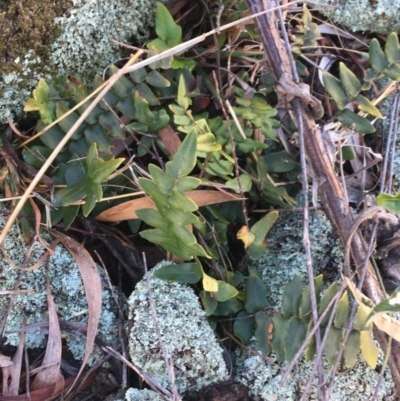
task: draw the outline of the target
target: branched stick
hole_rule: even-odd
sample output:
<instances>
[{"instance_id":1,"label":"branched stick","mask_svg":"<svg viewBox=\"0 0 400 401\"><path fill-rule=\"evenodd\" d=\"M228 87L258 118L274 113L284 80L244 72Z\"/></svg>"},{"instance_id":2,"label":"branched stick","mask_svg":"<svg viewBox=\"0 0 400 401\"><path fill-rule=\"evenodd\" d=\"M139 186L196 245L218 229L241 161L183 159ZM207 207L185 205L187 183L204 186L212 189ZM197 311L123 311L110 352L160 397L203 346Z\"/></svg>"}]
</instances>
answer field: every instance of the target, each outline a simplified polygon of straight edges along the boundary
<instances>
[{"instance_id":1,"label":"branched stick","mask_svg":"<svg viewBox=\"0 0 400 401\"><path fill-rule=\"evenodd\" d=\"M297 121L297 126L301 118L304 132L304 149L312 175L319 185L319 194L328 218L334 230L339 236L343 245L346 245L353 230L354 220L352 212L349 206L342 186L324 149L322 137L315 120L322 117L323 110L320 102L310 95L308 86L293 81L288 73L291 69L287 52L281 43L281 39L275 26L274 14L270 12L268 19L265 13L257 22L260 29L268 62L278 84L277 87L278 97L284 100L295 110L298 98L301 103L302 115ZM371 263L368 260L365 271L365 277L362 288L367 297L377 304L383 299L382 291ZM351 240L351 251L353 267L358 275L360 268L368 257L368 248L360 232L356 231ZM397 393L400 394L400 343L393 341L389 364ZM385 353L387 347L387 335L376 329L374 335ZM252 9L257 6L256 10L260 9L259 0L247 0L249 8ZM274 6L270 0L265 2L267 8ZM346 271L346 275L350 276L350 271Z\"/></svg>"}]
</instances>

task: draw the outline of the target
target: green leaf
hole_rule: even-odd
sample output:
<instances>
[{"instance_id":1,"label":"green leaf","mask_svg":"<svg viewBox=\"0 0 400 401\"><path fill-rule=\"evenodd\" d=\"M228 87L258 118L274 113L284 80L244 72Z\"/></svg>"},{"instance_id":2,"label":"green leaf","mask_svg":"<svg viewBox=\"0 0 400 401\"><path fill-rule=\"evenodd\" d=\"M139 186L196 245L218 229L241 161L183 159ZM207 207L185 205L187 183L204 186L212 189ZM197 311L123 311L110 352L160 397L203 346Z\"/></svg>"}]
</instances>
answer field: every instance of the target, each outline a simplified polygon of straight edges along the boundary
<instances>
[{"instance_id":1,"label":"green leaf","mask_svg":"<svg viewBox=\"0 0 400 401\"><path fill-rule=\"evenodd\" d=\"M342 156L344 160L353 160L357 157L355 152L352 146L342 146L341 150L342 152Z\"/></svg>"},{"instance_id":2,"label":"green leaf","mask_svg":"<svg viewBox=\"0 0 400 401\"><path fill-rule=\"evenodd\" d=\"M88 143L92 144L96 143L100 152L110 153L110 147L112 143L104 131L100 124L97 124L87 127L84 132L84 135Z\"/></svg>"},{"instance_id":3,"label":"green leaf","mask_svg":"<svg viewBox=\"0 0 400 401\"><path fill-rule=\"evenodd\" d=\"M313 336L307 345L304 351L304 358L307 362L311 361L314 357L316 353L316 345L315 336ZM314 326L314 322L312 321L310 321L308 325L307 336L311 330L312 330Z\"/></svg>"},{"instance_id":4,"label":"green leaf","mask_svg":"<svg viewBox=\"0 0 400 401\"><path fill-rule=\"evenodd\" d=\"M238 295L238 291L236 288L229 284L223 281L219 280L218 281L218 292L215 293L215 298L220 302L224 302Z\"/></svg>"},{"instance_id":5,"label":"green leaf","mask_svg":"<svg viewBox=\"0 0 400 401\"><path fill-rule=\"evenodd\" d=\"M260 311L268 306L268 303L266 298L267 292L266 287L264 283L255 270L250 268L249 271L249 277L247 278L245 292L245 307L248 313L255 313Z\"/></svg>"},{"instance_id":6,"label":"green leaf","mask_svg":"<svg viewBox=\"0 0 400 401\"><path fill-rule=\"evenodd\" d=\"M278 151L280 152L269 153L268 155L262 156L262 158L267 168L268 173L282 173L290 171L297 167L299 165L293 159L293 158L288 152L284 151Z\"/></svg>"},{"instance_id":7,"label":"green leaf","mask_svg":"<svg viewBox=\"0 0 400 401\"><path fill-rule=\"evenodd\" d=\"M119 79L114 84L112 88L113 92L120 98L124 98L128 96L133 89L135 85L125 76L123 75L119 77ZM114 65L109 66L109 70L111 74L112 75L116 74L119 70L119 68Z\"/></svg>"},{"instance_id":8,"label":"green leaf","mask_svg":"<svg viewBox=\"0 0 400 401\"><path fill-rule=\"evenodd\" d=\"M66 117L57 123L64 133L67 133L72 127L75 124L79 117L77 113L73 112ZM69 111L69 110L68 106L67 106L61 102L57 102L56 107L56 115L57 119L61 117ZM80 131L83 131L78 128L75 132L72 137L72 139L79 139L80 137Z\"/></svg>"},{"instance_id":9,"label":"green leaf","mask_svg":"<svg viewBox=\"0 0 400 401\"><path fill-rule=\"evenodd\" d=\"M44 78L40 78L39 81L37 88L33 90L33 96L35 100L39 103L44 103L48 101L50 93L50 89Z\"/></svg>"},{"instance_id":10,"label":"green leaf","mask_svg":"<svg viewBox=\"0 0 400 401\"><path fill-rule=\"evenodd\" d=\"M271 352L271 346L270 337L272 330L273 324L273 320L272 316L268 316L265 312L258 312L255 317L256 329L254 333L257 341L257 345L262 354L266 355Z\"/></svg>"},{"instance_id":11,"label":"green leaf","mask_svg":"<svg viewBox=\"0 0 400 401\"><path fill-rule=\"evenodd\" d=\"M205 313L207 317L212 315L215 311L217 307L218 303L216 299L212 297L211 293L210 293L203 290L200 293L200 297L202 301L203 306L205 310Z\"/></svg>"},{"instance_id":12,"label":"green leaf","mask_svg":"<svg viewBox=\"0 0 400 401\"><path fill-rule=\"evenodd\" d=\"M251 188L252 184L251 178L246 174L241 174L239 177L242 191L245 192L249 192ZM234 179L226 181L225 186L227 186L234 191L239 194L240 190L239 181L237 177L234 178Z\"/></svg>"},{"instance_id":13,"label":"green leaf","mask_svg":"<svg viewBox=\"0 0 400 401\"><path fill-rule=\"evenodd\" d=\"M266 236L272 227L275 223L279 216L279 212L275 211L270 212L258 221L251 227L250 231L254 236L254 241L250 244L249 249L250 258L253 260L257 260L263 256L265 252L267 246L265 242Z\"/></svg>"},{"instance_id":14,"label":"green leaf","mask_svg":"<svg viewBox=\"0 0 400 401\"><path fill-rule=\"evenodd\" d=\"M191 100L188 96L188 95L184 74L181 74L179 80L177 99L178 100L176 100L179 106L183 108L185 110L187 110L191 104Z\"/></svg>"},{"instance_id":15,"label":"green leaf","mask_svg":"<svg viewBox=\"0 0 400 401\"><path fill-rule=\"evenodd\" d=\"M391 212L396 213L400 213L400 191L393 195L385 193L379 194L376 199L378 205L385 208L386 209Z\"/></svg>"},{"instance_id":16,"label":"green leaf","mask_svg":"<svg viewBox=\"0 0 400 401\"><path fill-rule=\"evenodd\" d=\"M366 324L368 320L369 312L368 314L368 309L359 306L356 313L353 326L355 330L361 331L367 329L372 329L372 323L366 327Z\"/></svg>"},{"instance_id":17,"label":"green leaf","mask_svg":"<svg viewBox=\"0 0 400 401\"><path fill-rule=\"evenodd\" d=\"M30 148L29 151L24 148L22 151L22 155L25 162L33 167L37 168L37 169L41 168L47 158L51 153L51 149L48 148L44 146L40 146L36 145Z\"/></svg>"},{"instance_id":18,"label":"green leaf","mask_svg":"<svg viewBox=\"0 0 400 401\"><path fill-rule=\"evenodd\" d=\"M206 134L198 135L197 140L197 148L196 148L198 152L207 152L205 153L219 151L223 148L222 147L218 142L217 144L216 137L211 133L204 133Z\"/></svg>"},{"instance_id":19,"label":"green leaf","mask_svg":"<svg viewBox=\"0 0 400 401\"><path fill-rule=\"evenodd\" d=\"M345 345L344 350L344 357L345 363L347 368L353 368L356 362L357 362L357 358L360 351L360 332L356 330L352 330L350 333Z\"/></svg>"},{"instance_id":20,"label":"green leaf","mask_svg":"<svg viewBox=\"0 0 400 401\"><path fill-rule=\"evenodd\" d=\"M138 91L136 91L134 95L134 105L136 113L136 116L135 116L138 121L147 125L153 123L154 119L154 114L150 110L148 101L145 99L140 98Z\"/></svg>"},{"instance_id":21,"label":"green leaf","mask_svg":"<svg viewBox=\"0 0 400 401\"><path fill-rule=\"evenodd\" d=\"M72 206L63 207L62 210L63 229L66 231L70 228L76 217L79 211L80 207L80 205L70 205Z\"/></svg>"},{"instance_id":22,"label":"green leaf","mask_svg":"<svg viewBox=\"0 0 400 401\"><path fill-rule=\"evenodd\" d=\"M376 117L381 118L383 117L380 111L365 97L361 95L359 95L353 100L358 104L358 108L362 111Z\"/></svg>"},{"instance_id":23,"label":"green leaf","mask_svg":"<svg viewBox=\"0 0 400 401\"><path fill-rule=\"evenodd\" d=\"M342 329L347 326L348 323L351 310L347 291L345 291L339 301L336 311L334 319L334 324L336 328L341 329Z\"/></svg>"},{"instance_id":24,"label":"green leaf","mask_svg":"<svg viewBox=\"0 0 400 401\"><path fill-rule=\"evenodd\" d=\"M353 97L357 96L360 91L362 86L360 82L353 72L349 69L346 66L343 62L339 62L339 73L341 84L345 91L352 97Z\"/></svg>"},{"instance_id":25,"label":"green leaf","mask_svg":"<svg viewBox=\"0 0 400 401\"><path fill-rule=\"evenodd\" d=\"M87 193L87 189L90 182L86 176L82 180L73 185L66 188L62 188L55 193L55 197L56 205L61 205L75 202L82 199Z\"/></svg>"},{"instance_id":26,"label":"green leaf","mask_svg":"<svg viewBox=\"0 0 400 401\"><path fill-rule=\"evenodd\" d=\"M233 327L233 334L238 337L242 344L247 344L253 336L256 322L254 315L250 315L245 311L240 311L237 315ZM259 347L260 351L263 352L263 350Z\"/></svg>"},{"instance_id":27,"label":"green leaf","mask_svg":"<svg viewBox=\"0 0 400 401\"><path fill-rule=\"evenodd\" d=\"M113 159L106 161L100 158L95 158L92 163L88 164L88 176L96 183L101 183L107 180L110 176L120 165L124 160L123 158ZM92 146L96 144L92 144Z\"/></svg>"},{"instance_id":28,"label":"green leaf","mask_svg":"<svg viewBox=\"0 0 400 401\"><path fill-rule=\"evenodd\" d=\"M307 333L308 329L308 323L302 321L297 317L293 317L289 322L286 334L285 343L285 357L288 362L292 361L293 358L303 343Z\"/></svg>"},{"instance_id":29,"label":"green leaf","mask_svg":"<svg viewBox=\"0 0 400 401\"><path fill-rule=\"evenodd\" d=\"M163 88L168 87L171 85L170 81L157 71L152 71L151 73L147 75L145 79L148 84L155 87L159 88Z\"/></svg>"},{"instance_id":30,"label":"green leaf","mask_svg":"<svg viewBox=\"0 0 400 401\"><path fill-rule=\"evenodd\" d=\"M136 213L140 220L141 220L150 226L162 229L163 230L167 230L169 226L170 222L163 217L157 210L146 208L142 209L140 209L136 211Z\"/></svg>"},{"instance_id":31,"label":"green leaf","mask_svg":"<svg viewBox=\"0 0 400 401\"><path fill-rule=\"evenodd\" d=\"M349 99L340 82L331 74L326 71L322 72L323 81L325 88L335 102L339 110L343 110L349 101Z\"/></svg>"},{"instance_id":32,"label":"green leaf","mask_svg":"<svg viewBox=\"0 0 400 401\"><path fill-rule=\"evenodd\" d=\"M82 211L84 216L87 217L93 209L95 206L97 201L100 201L102 198L102 194L103 194L101 185L99 183L91 182L90 183L87 187L87 196L86 196L84 205L82 205Z\"/></svg>"},{"instance_id":33,"label":"green leaf","mask_svg":"<svg viewBox=\"0 0 400 401\"><path fill-rule=\"evenodd\" d=\"M365 360L372 369L375 369L378 360L379 354L379 348L375 346L373 342L371 337L372 333L368 331L361 331L360 336L360 341L362 354Z\"/></svg>"},{"instance_id":34,"label":"green leaf","mask_svg":"<svg viewBox=\"0 0 400 401\"><path fill-rule=\"evenodd\" d=\"M386 42L385 45L385 54L389 63L394 64L400 61L400 52L398 36L395 32L392 32L388 37Z\"/></svg>"},{"instance_id":35,"label":"green leaf","mask_svg":"<svg viewBox=\"0 0 400 401\"><path fill-rule=\"evenodd\" d=\"M335 362L340 348L340 344L342 339L342 330L334 327L330 327L326 343L324 349L326 358L329 363L329 364L333 365Z\"/></svg>"},{"instance_id":36,"label":"green leaf","mask_svg":"<svg viewBox=\"0 0 400 401\"><path fill-rule=\"evenodd\" d=\"M148 168L151 175L154 181L157 185L160 191L166 195L171 195L175 187L175 184L176 180L171 177L167 174L160 168L157 166L153 164L149 164Z\"/></svg>"},{"instance_id":37,"label":"green leaf","mask_svg":"<svg viewBox=\"0 0 400 401\"><path fill-rule=\"evenodd\" d=\"M203 275L201 267L196 263L182 263L180 264L172 264L164 266L160 268L154 272L154 276L160 279L167 281L172 281L180 283L185 283L192 284L196 283L201 279Z\"/></svg>"},{"instance_id":38,"label":"green leaf","mask_svg":"<svg viewBox=\"0 0 400 401\"><path fill-rule=\"evenodd\" d=\"M41 104L36 100L32 98L29 98L25 105L23 110L26 112L28 112L39 111Z\"/></svg>"},{"instance_id":39,"label":"green leaf","mask_svg":"<svg viewBox=\"0 0 400 401\"><path fill-rule=\"evenodd\" d=\"M243 309L243 303L239 301L237 297L235 297L225 302L218 302L217 308L215 309L214 314L214 315L221 316L226 316L233 313L237 313L239 311Z\"/></svg>"},{"instance_id":40,"label":"green leaf","mask_svg":"<svg viewBox=\"0 0 400 401\"><path fill-rule=\"evenodd\" d=\"M393 292L390 297L384 300L376 305L371 312L371 316L378 313L395 313L400 312L400 287L397 287Z\"/></svg>"},{"instance_id":41,"label":"green leaf","mask_svg":"<svg viewBox=\"0 0 400 401\"><path fill-rule=\"evenodd\" d=\"M140 96L141 99L145 99L149 104L151 106L155 106L160 105L160 102L158 98L149 87L146 83L143 82L138 85L135 89L134 95L138 92Z\"/></svg>"},{"instance_id":42,"label":"green leaf","mask_svg":"<svg viewBox=\"0 0 400 401\"><path fill-rule=\"evenodd\" d=\"M64 137L65 135L57 126L53 126L43 134L40 136L40 140L48 147L52 149L56 149L55 148Z\"/></svg>"},{"instance_id":43,"label":"green leaf","mask_svg":"<svg viewBox=\"0 0 400 401\"><path fill-rule=\"evenodd\" d=\"M335 295L337 294L338 290L338 286L336 282L335 282L329 286L325 291L320 302L318 312L319 316L323 313ZM328 322L330 315L332 312L332 308L331 306L331 311L327 313L321 324L321 326L326 326Z\"/></svg>"},{"instance_id":44,"label":"green leaf","mask_svg":"<svg viewBox=\"0 0 400 401\"><path fill-rule=\"evenodd\" d=\"M143 67L129 73L130 76L133 81L138 84L145 80L146 76L147 78L148 73L145 67Z\"/></svg>"},{"instance_id":45,"label":"green leaf","mask_svg":"<svg viewBox=\"0 0 400 401\"><path fill-rule=\"evenodd\" d=\"M373 38L370 43L369 48L369 58L370 64L373 70L374 70L378 73L382 72L385 68L389 66L389 63L377 39Z\"/></svg>"},{"instance_id":46,"label":"green leaf","mask_svg":"<svg viewBox=\"0 0 400 401\"><path fill-rule=\"evenodd\" d=\"M296 276L293 280L292 279L285 288L283 293L282 308L283 315L286 317L299 316L299 309L301 301L302 293L302 280L301 276Z\"/></svg>"},{"instance_id":47,"label":"green leaf","mask_svg":"<svg viewBox=\"0 0 400 401\"><path fill-rule=\"evenodd\" d=\"M188 134L178 149L174 156L172 160L166 163L166 171L169 176L175 179L183 177L189 175L193 169L196 163L196 134L193 132Z\"/></svg>"},{"instance_id":48,"label":"green leaf","mask_svg":"<svg viewBox=\"0 0 400 401\"><path fill-rule=\"evenodd\" d=\"M339 113L337 114L337 118L345 127L351 128L358 132L368 134L375 132L375 128L371 124L366 118L360 116L348 109L344 109Z\"/></svg>"},{"instance_id":49,"label":"green leaf","mask_svg":"<svg viewBox=\"0 0 400 401\"><path fill-rule=\"evenodd\" d=\"M140 236L144 238L149 241L159 245L168 251L180 258L184 260L189 260L196 256L200 256L204 257L209 258L209 256L199 244L188 245L179 240L168 231L165 231L157 228L140 232Z\"/></svg>"},{"instance_id":50,"label":"green leaf","mask_svg":"<svg viewBox=\"0 0 400 401\"><path fill-rule=\"evenodd\" d=\"M190 191L195 189L200 185L202 181L199 179L195 177L186 176L179 179L176 184L176 187L179 191L184 192Z\"/></svg>"},{"instance_id":51,"label":"green leaf","mask_svg":"<svg viewBox=\"0 0 400 401\"><path fill-rule=\"evenodd\" d=\"M175 23L171 15L166 7L162 3L158 2L157 4L155 29L158 37L168 43L169 47L172 47L181 43L182 34L182 30L180 26Z\"/></svg>"},{"instance_id":52,"label":"green leaf","mask_svg":"<svg viewBox=\"0 0 400 401\"><path fill-rule=\"evenodd\" d=\"M299 317L304 320L309 321L312 319L311 295L310 286L308 283L305 287L303 291L301 300ZM323 276L322 274L314 278L314 286L315 290L316 302L318 303L319 300L323 282Z\"/></svg>"},{"instance_id":53,"label":"green leaf","mask_svg":"<svg viewBox=\"0 0 400 401\"><path fill-rule=\"evenodd\" d=\"M271 342L272 348L276 355L279 361L286 361L285 354L285 343L286 335L290 321L290 319L285 319L281 314L273 315L273 327L272 338Z\"/></svg>"},{"instance_id":54,"label":"green leaf","mask_svg":"<svg viewBox=\"0 0 400 401\"><path fill-rule=\"evenodd\" d=\"M121 125L121 123L114 114L110 111L110 112L103 113L99 118L98 122L103 128L107 133L113 137L121 139L125 139L125 133Z\"/></svg>"},{"instance_id":55,"label":"green leaf","mask_svg":"<svg viewBox=\"0 0 400 401\"><path fill-rule=\"evenodd\" d=\"M398 64L394 64L390 66L383 71L386 76L396 81L400 81L400 67Z\"/></svg>"}]
</instances>

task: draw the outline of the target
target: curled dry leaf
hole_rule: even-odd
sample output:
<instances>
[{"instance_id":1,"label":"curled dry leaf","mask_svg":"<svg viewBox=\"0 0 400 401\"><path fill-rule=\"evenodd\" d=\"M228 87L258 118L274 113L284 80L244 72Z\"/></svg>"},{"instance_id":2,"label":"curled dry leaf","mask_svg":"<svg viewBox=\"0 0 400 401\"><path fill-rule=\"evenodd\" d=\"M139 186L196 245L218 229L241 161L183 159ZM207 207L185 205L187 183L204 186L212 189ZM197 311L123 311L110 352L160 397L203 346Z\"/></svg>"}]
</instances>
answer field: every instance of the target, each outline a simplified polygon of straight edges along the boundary
<instances>
[{"instance_id":1,"label":"curled dry leaf","mask_svg":"<svg viewBox=\"0 0 400 401\"><path fill-rule=\"evenodd\" d=\"M93 259L87 250L79 243L66 235L54 230L47 230L61 242L74 258L78 266L82 279L84 285L86 298L88 306L88 319L87 338L84 356L80 370L74 382L74 385L80 376L87 362L93 347L98 326L100 317L102 302L102 289L100 275Z\"/></svg>"},{"instance_id":2,"label":"curled dry leaf","mask_svg":"<svg viewBox=\"0 0 400 401\"><path fill-rule=\"evenodd\" d=\"M58 393L64 388L64 379L60 371L62 350L61 333L57 315L57 311L51 294L49 278L47 268L47 283L46 288L49 319L49 325L48 340L45 355L42 362L42 366L47 366L37 374L33 383L32 384L32 390L35 390L55 384L54 393Z\"/></svg>"},{"instance_id":3,"label":"curled dry leaf","mask_svg":"<svg viewBox=\"0 0 400 401\"><path fill-rule=\"evenodd\" d=\"M96 220L111 222L116 222L133 219L138 219L136 212L137 210L147 208L156 208L151 199L147 197L143 197L137 199L131 200L113 207L99 214L96 218ZM198 207L219 203L230 201L238 201L243 199L238 196L225 192L206 190L195 190L193 191L189 191L185 193L188 197L194 201Z\"/></svg>"}]
</instances>

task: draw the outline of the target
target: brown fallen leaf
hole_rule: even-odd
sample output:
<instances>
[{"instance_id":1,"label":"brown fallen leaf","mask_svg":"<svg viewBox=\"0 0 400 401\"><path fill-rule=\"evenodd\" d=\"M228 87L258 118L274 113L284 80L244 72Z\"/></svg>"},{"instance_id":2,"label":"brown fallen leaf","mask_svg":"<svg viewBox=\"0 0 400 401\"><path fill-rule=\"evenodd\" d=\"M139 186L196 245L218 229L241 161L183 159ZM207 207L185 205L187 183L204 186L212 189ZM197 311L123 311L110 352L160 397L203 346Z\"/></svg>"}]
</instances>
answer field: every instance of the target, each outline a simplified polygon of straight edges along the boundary
<instances>
[{"instance_id":1,"label":"brown fallen leaf","mask_svg":"<svg viewBox=\"0 0 400 401\"><path fill-rule=\"evenodd\" d=\"M95 263L88 251L78 242L64 234L54 230L48 229L49 232L60 241L71 254L75 260L78 266L81 275L85 290L85 294L88 307L87 339L85 349L85 353L81 367L74 382L69 391L73 387L80 376L87 362L93 348L100 317L102 302L102 288L100 276Z\"/></svg>"},{"instance_id":2,"label":"brown fallen leaf","mask_svg":"<svg viewBox=\"0 0 400 401\"><path fill-rule=\"evenodd\" d=\"M181 141L178 136L169 124L168 126L160 130L159 129L159 134L162 141L166 149L169 153L171 156L175 154L181 144Z\"/></svg>"},{"instance_id":3,"label":"brown fallen leaf","mask_svg":"<svg viewBox=\"0 0 400 401\"><path fill-rule=\"evenodd\" d=\"M95 219L101 221L112 222L116 222L133 219L138 219L136 211L140 209L149 208L155 209L156 208L152 200L146 196L142 198L134 199L115 206L99 214ZM194 201L198 207L230 201L239 201L243 199L236 195L225 192L206 190L195 190L193 191L189 191L184 194Z\"/></svg>"},{"instance_id":4,"label":"brown fallen leaf","mask_svg":"<svg viewBox=\"0 0 400 401\"><path fill-rule=\"evenodd\" d=\"M32 384L32 390L35 390L55 384L54 393L58 393L61 392L64 386L64 378L60 371L62 351L61 332L57 316L57 312L51 292L50 286L48 267L46 270L46 288L49 319L49 326L48 339L45 354L42 362L42 366L47 366L37 374Z\"/></svg>"}]
</instances>

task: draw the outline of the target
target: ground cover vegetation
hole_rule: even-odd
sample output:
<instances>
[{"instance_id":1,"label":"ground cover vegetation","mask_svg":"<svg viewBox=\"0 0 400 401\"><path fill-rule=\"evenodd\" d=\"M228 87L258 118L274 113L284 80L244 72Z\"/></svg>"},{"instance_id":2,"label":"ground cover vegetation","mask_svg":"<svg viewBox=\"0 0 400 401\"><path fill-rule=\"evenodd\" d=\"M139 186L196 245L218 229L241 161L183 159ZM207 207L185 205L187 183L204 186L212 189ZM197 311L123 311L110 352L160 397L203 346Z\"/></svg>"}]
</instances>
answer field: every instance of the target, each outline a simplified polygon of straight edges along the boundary
<instances>
[{"instance_id":1,"label":"ground cover vegetation","mask_svg":"<svg viewBox=\"0 0 400 401\"><path fill-rule=\"evenodd\" d=\"M27 243L39 232L39 223L50 229L54 226L79 239L94 230L117 239L117 231L99 223L120 223L118 234L140 249L158 249L171 263L155 271L156 278L194 285L211 325L220 335L236 338L237 346L246 345L254 335L261 354L275 353L279 361L294 362L302 355L321 372L321 355L337 370L340 363L353 368L361 354L373 370L378 362L377 339L387 356L382 371L389 362L395 387L400 389L398 362L392 344L400 340L399 322L390 313L400 312L396 276L385 290L379 270L369 267L366 239L380 243L385 260L398 244L392 238L398 226L388 217L400 210L400 199L389 158L393 151L382 123L384 116L391 120L390 132L396 132L395 114L387 116L380 105L395 93L400 76L400 50L397 33L386 37L350 34L329 25L316 11L310 12L306 6L284 10L286 21L277 32L273 10L252 21L239 19L262 10L253 2L229 1L219 3L210 1L176 11L183 18L177 24L167 7L158 2L154 36L144 49L128 49L126 58L106 67L102 76L96 74L91 85L85 84L79 74L41 78L23 110L38 117L34 133L27 135L11 124L2 138L3 162L1 180L3 197L10 202L10 226L16 215ZM305 253L314 245L307 242L308 198L311 182L318 183L323 206L345 249L343 269L332 282L314 274L308 256L309 277L296 277L284 289L281 309L277 310L267 300L268 286L250 266L268 252L268 234L282 210L291 209L305 220ZM279 57L272 59L273 50L264 30L285 36L287 48L275 49ZM361 211L366 202L365 192L376 196L376 205ZM301 191L304 196L304 211L297 210L295 198ZM307 138L312 127L319 130L322 140ZM73 249L66 234L58 234L66 248ZM94 323L85 359L94 341ZM323 400L330 388L320 388L319 397ZM204 16L199 23L190 17L199 13ZM144 265L136 251L137 268ZM335 182L342 188L329 193ZM382 158L382 143L389 146ZM392 108L398 111L398 95ZM314 196L314 206L321 206ZM374 216L376 223L367 223ZM7 234L7 225L0 240Z\"/></svg>"}]
</instances>

